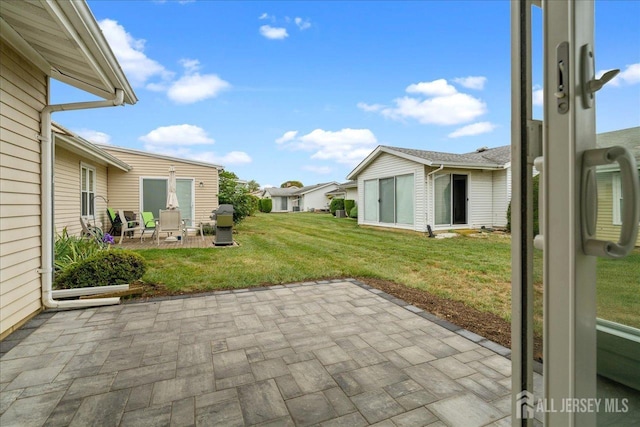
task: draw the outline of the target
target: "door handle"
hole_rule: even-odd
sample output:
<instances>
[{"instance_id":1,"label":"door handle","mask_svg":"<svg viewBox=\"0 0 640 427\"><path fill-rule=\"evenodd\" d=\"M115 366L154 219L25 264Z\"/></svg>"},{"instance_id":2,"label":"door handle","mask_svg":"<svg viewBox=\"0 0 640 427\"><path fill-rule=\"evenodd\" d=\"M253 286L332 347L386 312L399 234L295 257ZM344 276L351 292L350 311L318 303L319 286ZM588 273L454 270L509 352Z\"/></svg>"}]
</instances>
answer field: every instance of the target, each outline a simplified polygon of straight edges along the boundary
<instances>
[{"instance_id":1,"label":"door handle","mask_svg":"<svg viewBox=\"0 0 640 427\"><path fill-rule=\"evenodd\" d=\"M629 254L634 247L637 236L640 219L640 183L636 161L630 151L622 147L617 146L613 147L588 150L583 153L581 190L582 224L582 241L583 251L588 255L609 258L621 258ZM597 195L597 183L595 167L599 165L606 165L618 162L620 169L620 176L621 188L624 202L621 214L622 224L619 241L615 242L595 239L598 206Z\"/></svg>"}]
</instances>

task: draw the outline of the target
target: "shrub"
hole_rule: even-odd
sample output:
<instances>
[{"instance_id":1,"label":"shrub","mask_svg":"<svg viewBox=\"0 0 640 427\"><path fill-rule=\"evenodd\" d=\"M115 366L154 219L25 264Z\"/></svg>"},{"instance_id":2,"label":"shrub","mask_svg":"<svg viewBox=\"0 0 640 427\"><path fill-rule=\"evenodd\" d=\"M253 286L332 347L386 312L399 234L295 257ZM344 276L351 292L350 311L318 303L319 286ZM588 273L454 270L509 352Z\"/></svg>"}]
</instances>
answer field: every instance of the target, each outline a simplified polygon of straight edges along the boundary
<instances>
[{"instance_id":1,"label":"shrub","mask_svg":"<svg viewBox=\"0 0 640 427\"><path fill-rule=\"evenodd\" d=\"M235 224L239 223L247 216L254 214L257 207L254 196L249 193L248 189L243 186L239 185L237 181L238 177L233 172L223 171L219 173L219 191L218 198L219 204L231 204L234 208L233 220Z\"/></svg>"},{"instance_id":2,"label":"shrub","mask_svg":"<svg viewBox=\"0 0 640 427\"><path fill-rule=\"evenodd\" d=\"M143 257L134 252L125 250L111 250L97 252L92 256L69 267L55 277L54 284L54 289L70 289L91 286L102 286L124 284L131 283L139 279L143 276L147 269L146 262Z\"/></svg>"},{"instance_id":3,"label":"shrub","mask_svg":"<svg viewBox=\"0 0 640 427\"><path fill-rule=\"evenodd\" d=\"M270 213L272 210L272 199L268 198L264 199L261 199L262 207L262 212L266 213Z\"/></svg>"},{"instance_id":4,"label":"shrub","mask_svg":"<svg viewBox=\"0 0 640 427\"><path fill-rule=\"evenodd\" d=\"M532 178L533 194L533 234L534 236L539 234L539 208L538 203L540 174ZM507 225L506 227L508 232L511 232L511 202L509 202L507 213Z\"/></svg>"},{"instance_id":5,"label":"shrub","mask_svg":"<svg viewBox=\"0 0 640 427\"><path fill-rule=\"evenodd\" d=\"M357 219L358 217L358 207L356 204L349 212L349 217Z\"/></svg>"},{"instance_id":6,"label":"shrub","mask_svg":"<svg viewBox=\"0 0 640 427\"><path fill-rule=\"evenodd\" d=\"M332 215L336 216L335 215L336 210L344 210L345 206L344 201L344 199L340 198L333 198L331 201L329 209Z\"/></svg>"},{"instance_id":7,"label":"shrub","mask_svg":"<svg viewBox=\"0 0 640 427\"><path fill-rule=\"evenodd\" d=\"M348 216L355 205L355 200L349 199L345 199L344 202L344 210Z\"/></svg>"},{"instance_id":8,"label":"shrub","mask_svg":"<svg viewBox=\"0 0 640 427\"><path fill-rule=\"evenodd\" d=\"M56 240L54 246L54 269L57 271L62 271L75 264L88 258L107 247L107 243L101 243L92 238L85 238L68 234L66 226L59 235L56 236Z\"/></svg>"}]
</instances>

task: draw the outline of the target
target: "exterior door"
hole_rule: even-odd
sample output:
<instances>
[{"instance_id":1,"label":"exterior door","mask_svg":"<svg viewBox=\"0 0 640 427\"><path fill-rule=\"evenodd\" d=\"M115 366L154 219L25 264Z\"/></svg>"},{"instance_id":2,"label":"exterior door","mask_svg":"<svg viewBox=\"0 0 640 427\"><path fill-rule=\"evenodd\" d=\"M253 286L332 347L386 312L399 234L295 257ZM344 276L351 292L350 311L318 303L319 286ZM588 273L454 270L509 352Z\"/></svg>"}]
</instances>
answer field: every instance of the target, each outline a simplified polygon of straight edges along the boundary
<instances>
[{"instance_id":1,"label":"exterior door","mask_svg":"<svg viewBox=\"0 0 640 427\"><path fill-rule=\"evenodd\" d=\"M598 358L596 324L596 274L597 258L623 258L632 247L637 235L640 185L635 162L626 150L596 150L596 92L612 74L596 79L597 51L594 38L594 3L590 1L569 1L549 0L537 2L523 0L512 3L512 113L512 146L513 185L512 206L512 301L513 425L532 425L531 415L539 408L537 401L543 400L542 420L546 426L595 426L600 412L607 410L605 401L598 409L597 376ZM599 212L596 189L598 180L596 165L616 166L624 176L624 220L618 241L600 242L595 221ZM544 311L543 395L532 397L531 349L532 345L533 302L532 265L534 240L536 247L543 250L543 289ZM544 113L542 122L533 120L531 113L531 9L534 4L541 5L543 34ZM532 168L534 164L541 173L540 225L542 235L532 238ZM620 410L626 409L620 400Z\"/></svg>"}]
</instances>

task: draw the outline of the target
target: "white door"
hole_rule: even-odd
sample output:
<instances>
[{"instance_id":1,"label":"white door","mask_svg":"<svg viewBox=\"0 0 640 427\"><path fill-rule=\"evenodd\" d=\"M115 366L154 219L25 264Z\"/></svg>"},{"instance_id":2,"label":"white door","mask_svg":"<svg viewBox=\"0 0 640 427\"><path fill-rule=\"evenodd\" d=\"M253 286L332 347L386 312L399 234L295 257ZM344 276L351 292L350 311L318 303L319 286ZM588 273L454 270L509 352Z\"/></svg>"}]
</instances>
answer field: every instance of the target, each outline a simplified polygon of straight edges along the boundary
<instances>
[{"instance_id":1,"label":"white door","mask_svg":"<svg viewBox=\"0 0 640 427\"><path fill-rule=\"evenodd\" d=\"M570 1L550 0L538 2L523 1L512 2L513 66L512 108L513 180L512 220L513 226L513 303L512 346L514 404L512 417L514 425L531 425L532 421L525 416L533 404L525 393L532 391L531 363L533 286L532 281L533 238L531 228L532 217L531 176L533 162L542 170L540 219L542 235L536 238L536 246L543 250L544 314L543 397L546 410L541 417L547 426L594 426L606 408L597 391L598 351L596 325L596 286L597 258L623 258L633 248L637 234L640 186L635 162L628 151L621 149L596 151L596 93L612 74L605 74L597 80L596 48L594 37L594 3L590 1ZM598 230L602 207L596 194L597 183L604 179L602 167L620 171L624 200L620 234L611 241ZM531 119L531 8L534 3L541 5L543 32L544 113L542 123ZM640 365L631 358L627 368L630 376L640 370ZM617 409L625 410L621 399Z\"/></svg>"}]
</instances>

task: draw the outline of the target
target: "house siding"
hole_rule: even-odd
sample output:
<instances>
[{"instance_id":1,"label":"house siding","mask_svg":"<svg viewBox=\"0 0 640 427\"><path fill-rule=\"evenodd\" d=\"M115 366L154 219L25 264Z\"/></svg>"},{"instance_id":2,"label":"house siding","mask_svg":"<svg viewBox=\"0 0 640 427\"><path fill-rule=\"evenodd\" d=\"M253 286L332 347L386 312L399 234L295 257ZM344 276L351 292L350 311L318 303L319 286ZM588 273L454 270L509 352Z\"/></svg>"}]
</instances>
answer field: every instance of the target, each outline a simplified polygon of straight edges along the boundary
<instances>
[{"instance_id":1,"label":"house siding","mask_svg":"<svg viewBox=\"0 0 640 427\"><path fill-rule=\"evenodd\" d=\"M47 79L44 74L0 40L0 200L0 262L0 337L4 336L42 308L41 297L41 277L37 270L41 266L40 210L41 201L40 164L40 143L36 136L40 134L40 118L39 113L47 102Z\"/></svg>"},{"instance_id":2,"label":"house siding","mask_svg":"<svg viewBox=\"0 0 640 427\"><path fill-rule=\"evenodd\" d=\"M374 225L407 229L422 231L426 231L426 200L425 169L423 165L387 153L383 153L358 175L358 188L364 188L364 181L372 179L377 179L401 175L414 174L414 224L410 225L406 224L393 224L377 222L364 221L364 191L358 191L357 204L363 208L358 209L358 223L365 225Z\"/></svg>"},{"instance_id":3,"label":"house siding","mask_svg":"<svg viewBox=\"0 0 640 427\"><path fill-rule=\"evenodd\" d=\"M507 223L506 213L510 199L509 189L510 191L510 168L493 172L493 214L492 225L495 227L505 227Z\"/></svg>"},{"instance_id":4,"label":"house siding","mask_svg":"<svg viewBox=\"0 0 640 427\"><path fill-rule=\"evenodd\" d=\"M66 226L69 235L78 235L82 232L79 220L81 209L81 181L80 172L81 164L94 168L96 172L95 212L97 221L102 222L103 230L106 225L108 232L109 221L106 217L106 206L104 200L96 196L107 198L107 180L108 172L105 166L96 164L80 156L65 149L56 147L54 172L54 189L55 197L54 220L56 233L61 233Z\"/></svg>"},{"instance_id":5,"label":"house siding","mask_svg":"<svg viewBox=\"0 0 640 427\"><path fill-rule=\"evenodd\" d=\"M616 242L620 239L621 225L613 224L613 185L612 172L601 172L597 174L598 210L598 216L596 226L596 238L600 240L607 240ZM640 232L635 245L640 247Z\"/></svg>"},{"instance_id":6,"label":"house siding","mask_svg":"<svg viewBox=\"0 0 640 427\"><path fill-rule=\"evenodd\" d=\"M338 186L334 184L305 193L302 197L302 205L301 210L309 211L311 208L318 209L328 209L330 204L329 198L324 194L338 188Z\"/></svg>"},{"instance_id":7,"label":"house siding","mask_svg":"<svg viewBox=\"0 0 640 427\"><path fill-rule=\"evenodd\" d=\"M218 207L218 194L219 178L217 168L209 167L183 162L178 159L170 160L142 154L123 151L104 146L100 148L133 167L128 173L120 170L110 169L107 180L109 207L116 209L129 210L137 212L141 210L140 191L140 177L169 177L169 166L175 166L177 178L194 179L194 203L195 223L202 221L208 221L212 211ZM198 186L201 181L203 186Z\"/></svg>"}]
</instances>

